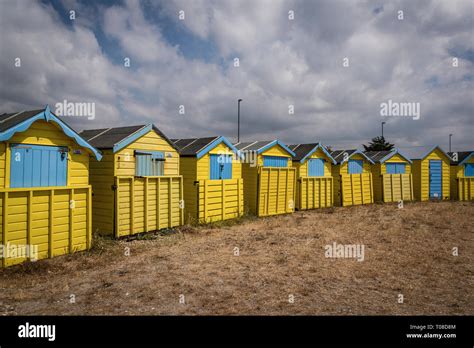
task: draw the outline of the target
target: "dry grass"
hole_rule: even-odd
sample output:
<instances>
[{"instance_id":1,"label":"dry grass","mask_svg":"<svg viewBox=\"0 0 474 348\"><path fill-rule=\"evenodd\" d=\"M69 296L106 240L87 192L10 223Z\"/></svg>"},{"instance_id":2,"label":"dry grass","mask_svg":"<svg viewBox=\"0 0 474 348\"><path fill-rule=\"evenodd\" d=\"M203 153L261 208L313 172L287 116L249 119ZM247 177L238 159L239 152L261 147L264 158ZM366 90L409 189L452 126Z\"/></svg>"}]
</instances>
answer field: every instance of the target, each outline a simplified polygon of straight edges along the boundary
<instances>
[{"instance_id":1,"label":"dry grass","mask_svg":"<svg viewBox=\"0 0 474 348\"><path fill-rule=\"evenodd\" d=\"M404 209L397 209L397 205L378 205L309 211L269 218L243 220L239 224L223 223L218 226L184 227L173 232L139 238L129 241L98 240L91 251L0 270L0 313L8 315L55 314L67 315L110 314L126 315L191 314L207 315L240 314L273 315L382 314L407 315L474 314L474 218L474 204L457 202L406 204ZM365 245L365 260L361 263L351 259L330 259L324 257L324 245L333 243ZM452 256L452 247L459 247L459 257ZM397 303L398 294L404 294L404 304ZM179 294L184 294L186 304L179 304ZM290 293L295 296L295 303L288 302ZM239 248L240 256L234 256L234 247ZM75 295L76 303L70 304L71 294ZM124 256L127 246L132 255Z\"/></svg>"}]
</instances>

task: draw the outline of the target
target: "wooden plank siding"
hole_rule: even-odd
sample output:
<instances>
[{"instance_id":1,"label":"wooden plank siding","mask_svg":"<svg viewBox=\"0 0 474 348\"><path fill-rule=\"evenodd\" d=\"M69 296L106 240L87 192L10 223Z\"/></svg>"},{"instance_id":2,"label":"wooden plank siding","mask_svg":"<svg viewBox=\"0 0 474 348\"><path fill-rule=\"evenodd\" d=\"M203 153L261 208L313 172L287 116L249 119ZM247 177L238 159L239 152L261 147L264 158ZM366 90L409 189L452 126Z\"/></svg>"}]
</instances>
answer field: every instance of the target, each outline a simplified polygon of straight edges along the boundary
<instances>
[{"instance_id":1,"label":"wooden plank siding","mask_svg":"<svg viewBox=\"0 0 474 348\"><path fill-rule=\"evenodd\" d=\"M304 163L297 162L293 161L293 166L296 170L297 183L296 184L296 210L303 210L329 207L333 206L333 187L332 165L331 161L323 151L319 148L312 154L308 157ZM318 158L324 159L324 176L320 177L308 177L308 161L311 159L320 159Z\"/></svg>"},{"instance_id":2,"label":"wooden plank siding","mask_svg":"<svg viewBox=\"0 0 474 348\"><path fill-rule=\"evenodd\" d=\"M417 159L413 160L413 168L412 166L413 173L414 195L416 200L423 201L429 200L429 191L430 187L429 180L429 160L442 160L442 198L444 200L450 199L450 159L437 148L423 159Z\"/></svg>"},{"instance_id":3,"label":"wooden plank siding","mask_svg":"<svg viewBox=\"0 0 474 348\"><path fill-rule=\"evenodd\" d=\"M358 154L350 157L349 159L362 160L363 162L362 174L348 174L348 163L347 161L341 164L332 166L333 170L332 172L334 180L334 204L337 206L345 206L365 204L369 204L374 203L374 190L372 176L372 167L371 163L367 161L365 157Z\"/></svg>"},{"instance_id":4,"label":"wooden plank siding","mask_svg":"<svg viewBox=\"0 0 474 348\"><path fill-rule=\"evenodd\" d=\"M474 177L465 177L465 168L464 164L462 165L450 165L450 185L451 199L456 200L465 201L474 200ZM469 158L466 163L474 163L474 156Z\"/></svg>"},{"instance_id":5,"label":"wooden plank siding","mask_svg":"<svg viewBox=\"0 0 474 348\"><path fill-rule=\"evenodd\" d=\"M383 202L387 203L392 202L397 202L401 200L406 201L410 201L414 200L412 166L407 160L398 154L397 153L383 163L376 163L371 166L373 184L374 194L374 200L377 202ZM387 163L405 163L405 174L387 174L386 167Z\"/></svg>"},{"instance_id":6,"label":"wooden plank siding","mask_svg":"<svg viewBox=\"0 0 474 348\"><path fill-rule=\"evenodd\" d=\"M179 205L183 198L183 185L182 178L179 174L180 164L179 154L169 143L153 130L150 131L119 151L114 154L111 148L103 150L103 159L99 162L91 160L91 182L93 190L93 229L97 233L119 237L179 226L183 224L183 212ZM164 152L164 176L137 177L135 150Z\"/></svg>"},{"instance_id":7,"label":"wooden plank siding","mask_svg":"<svg viewBox=\"0 0 474 348\"><path fill-rule=\"evenodd\" d=\"M232 165L232 179L218 180L210 180L210 154L226 154L233 155L231 150L225 143L221 143L198 159L195 157L181 157L180 162L180 170L183 177L184 199L184 214L186 223L206 223L241 217L244 213L244 184L245 180L242 179L242 164L234 155Z\"/></svg>"},{"instance_id":8,"label":"wooden plank siding","mask_svg":"<svg viewBox=\"0 0 474 348\"><path fill-rule=\"evenodd\" d=\"M115 191L116 211L116 222L115 237L119 237L179 226L183 224L183 211L180 205L183 195L182 176L166 176L138 177L132 176L130 177L116 177L116 182L117 190Z\"/></svg>"},{"instance_id":9,"label":"wooden plank siding","mask_svg":"<svg viewBox=\"0 0 474 348\"><path fill-rule=\"evenodd\" d=\"M0 143L0 244L5 244L23 246L29 244L38 248L37 258L41 259L89 249L91 245L92 231L91 218L91 187L89 183L89 152L63 133L60 127L54 123L43 120L37 120L25 131L14 134L8 141ZM67 186L46 187L10 188L10 144L17 144L51 146L68 147ZM11 266L28 260L23 257L11 257L2 260L2 266Z\"/></svg>"}]
</instances>

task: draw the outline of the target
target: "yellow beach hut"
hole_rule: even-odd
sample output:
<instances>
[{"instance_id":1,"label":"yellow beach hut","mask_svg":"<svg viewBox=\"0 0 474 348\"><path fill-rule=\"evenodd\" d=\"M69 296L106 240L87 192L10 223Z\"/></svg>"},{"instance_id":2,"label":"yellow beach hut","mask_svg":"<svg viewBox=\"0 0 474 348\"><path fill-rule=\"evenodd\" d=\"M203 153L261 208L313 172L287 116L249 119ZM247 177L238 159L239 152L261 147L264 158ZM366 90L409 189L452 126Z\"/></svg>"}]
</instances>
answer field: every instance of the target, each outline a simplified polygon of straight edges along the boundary
<instances>
[{"instance_id":1,"label":"yellow beach hut","mask_svg":"<svg viewBox=\"0 0 474 348\"><path fill-rule=\"evenodd\" d=\"M182 178L179 174L179 155L177 149L167 137L155 126L151 124L143 125L87 130L79 134L86 139L103 153L103 158L101 162L91 161L90 175L93 192L93 229L96 233L118 237L128 236L183 225L183 213L182 207L183 191Z\"/></svg>"},{"instance_id":2,"label":"yellow beach hut","mask_svg":"<svg viewBox=\"0 0 474 348\"><path fill-rule=\"evenodd\" d=\"M292 165L292 159L295 153L288 148L284 143L278 140L267 141L241 142L234 145L241 153L244 158L242 169L244 181L244 199L247 212L260 216L264 216L280 214L291 213L295 211L296 179L296 169Z\"/></svg>"},{"instance_id":3,"label":"yellow beach hut","mask_svg":"<svg viewBox=\"0 0 474 348\"><path fill-rule=\"evenodd\" d=\"M332 167L334 182L334 203L338 206L347 206L354 205L369 204L374 202L374 194L371 167L375 163L360 150L352 149L350 150L340 150L332 151L331 154L337 164Z\"/></svg>"},{"instance_id":4,"label":"yellow beach hut","mask_svg":"<svg viewBox=\"0 0 474 348\"><path fill-rule=\"evenodd\" d=\"M451 158L450 175L450 179L451 195L452 199L464 201L474 200L474 151L463 151L461 152L448 152L448 154Z\"/></svg>"},{"instance_id":5,"label":"yellow beach hut","mask_svg":"<svg viewBox=\"0 0 474 348\"><path fill-rule=\"evenodd\" d=\"M171 140L180 151L180 171L183 177L184 187L184 202L185 222L190 223L207 223L240 217L244 214L243 199L243 192L244 182L242 178L242 168L238 150L224 136L214 136L216 137L177 139Z\"/></svg>"},{"instance_id":6,"label":"yellow beach hut","mask_svg":"<svg viewBox=\"0 0 474 348\"><path fill-rule=\"evenodd\" d=\"M407 155L412 161L414 192L415 199L421 201L426 201L431 199L438 200L446 200L450 199L450 165L451 159L439 146L429 147L420 146L404 150Z\"/></svg>"},{"instance_id":7,"label":"yellow beach hut","mask_svg":"<svg viewBox=\"0 0 474 348\"><path fill-rule=\"evenodd\" d=\"M28 260L36 260L89 249L91 245L91 187L89 183L89 156L98 160L102 159L100 153L63 121L53 114L47 105L46 109L0 114L0 244L3 248L0 250L1 266L8 266Z\"/></svg>"},{"instance_id":8,"label":"yellow beach hut","mask_svg":"<svg viewBox=\"0 0 474 348\"><path fill-rule=\"evenodd\" d=\"M386 202L410 201L414 200L413 185L413 180L411 168L412 161L398 149L394 149L389 151L368 151L364 152L375 164L371 166L373 180L374 196L376 202Z\"/></svg>"},{"instance_id":9,"label":"yellow beach hut","mask_svg":"<svg viewBox=\"0 0 474 348\"><path fill-rule=\"evenodd\" d=\"M295 154L292 161L294 169L296 167L296 176L297 180L296 187L296 210L303 210L327 207L333 206L333 188L332 165L337 164L325 146L319 143L311 143L309 144L297 144L288 146Z\"/></svg>"}]
</instances>

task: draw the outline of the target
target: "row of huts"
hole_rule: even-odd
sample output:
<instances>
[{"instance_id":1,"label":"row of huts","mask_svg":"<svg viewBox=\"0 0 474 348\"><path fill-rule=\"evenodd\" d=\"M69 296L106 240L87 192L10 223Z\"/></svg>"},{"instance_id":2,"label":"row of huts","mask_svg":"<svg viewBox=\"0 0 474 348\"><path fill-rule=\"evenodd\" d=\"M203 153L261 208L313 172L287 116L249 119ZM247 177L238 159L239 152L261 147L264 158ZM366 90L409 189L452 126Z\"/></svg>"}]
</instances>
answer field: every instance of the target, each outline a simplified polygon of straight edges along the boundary
<instances>
[{"instance_id":1,"label":"row of huts","mask_svg":"<svg viewBox=\"0 0 474 348\"><path fill-rule=\"evenodd\" d=\"M35 259L46 258L91 248L93 232L118 237L169 228L189 223L206 223L239 217L247 213L264 216L288 213L298 210L387 202L438 199L474 200L474 151L447 154L439 146L422 153L408 155L397 149L390 151L364 152L357 150L330 151L320 143L287 145L278 140L232 143L223 136L188 139L170 139L154 125L146 125L88 130L77 133L47 108L0 115L0 242L2 246L1 265L8 266L34 258L25 250L32 245L37 247Z\"/></svg>"}]
</instances>

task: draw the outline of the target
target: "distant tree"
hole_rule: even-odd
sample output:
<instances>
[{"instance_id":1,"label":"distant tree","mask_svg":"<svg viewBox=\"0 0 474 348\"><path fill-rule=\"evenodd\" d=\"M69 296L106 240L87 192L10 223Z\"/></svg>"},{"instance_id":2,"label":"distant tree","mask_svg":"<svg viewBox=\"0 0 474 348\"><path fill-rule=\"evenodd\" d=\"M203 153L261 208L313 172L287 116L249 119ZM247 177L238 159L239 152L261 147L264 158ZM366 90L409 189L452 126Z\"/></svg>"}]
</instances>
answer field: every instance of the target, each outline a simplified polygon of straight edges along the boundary
<instances>
[{"instance_id":1,"label":"distant tree","mask_svg":"<svg viewBox=\"0 0 474 348\"><path fill-rule=\"evenodd\" d=\"M395 145L390 143L386 141L384 137L380 136L379 136L372 138L368 145L363 144L365 151L389 151L393 149Z\"/></svg>"}]
</instances>

